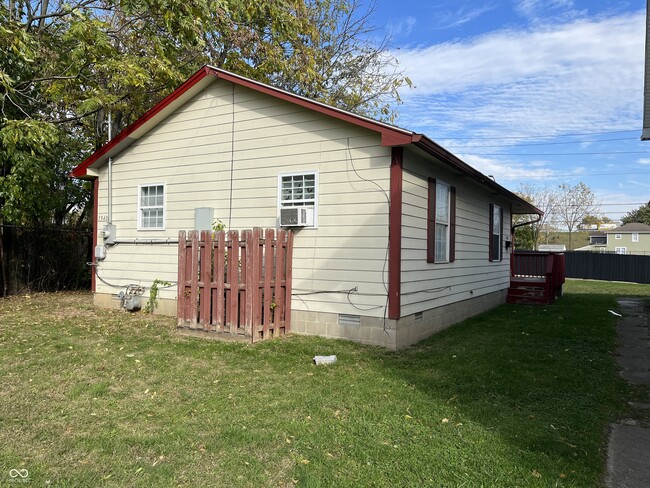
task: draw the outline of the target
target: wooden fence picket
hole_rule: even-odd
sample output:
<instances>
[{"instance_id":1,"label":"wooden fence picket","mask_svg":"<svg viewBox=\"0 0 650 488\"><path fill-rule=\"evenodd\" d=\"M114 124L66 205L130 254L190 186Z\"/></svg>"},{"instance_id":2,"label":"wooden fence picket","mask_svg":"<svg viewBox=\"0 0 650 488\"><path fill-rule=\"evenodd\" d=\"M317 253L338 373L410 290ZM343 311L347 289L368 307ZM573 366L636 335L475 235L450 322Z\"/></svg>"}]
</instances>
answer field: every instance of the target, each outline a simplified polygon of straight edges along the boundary
<instances>
[{"instance_id":1,"label":"wooden fence picket","mask_svg":"<svg viewBox=\"0 0 650 488\"><path fill-rule=\"evenodd\" d=\"M251 230L226 232L196 231L179 231L178 266L178 295L177 302L178 326L212 332L244 336L254 342L288 333L290 326L292 257L293 233L283 230L255 228Z\"/></svg>"}]
</instances>

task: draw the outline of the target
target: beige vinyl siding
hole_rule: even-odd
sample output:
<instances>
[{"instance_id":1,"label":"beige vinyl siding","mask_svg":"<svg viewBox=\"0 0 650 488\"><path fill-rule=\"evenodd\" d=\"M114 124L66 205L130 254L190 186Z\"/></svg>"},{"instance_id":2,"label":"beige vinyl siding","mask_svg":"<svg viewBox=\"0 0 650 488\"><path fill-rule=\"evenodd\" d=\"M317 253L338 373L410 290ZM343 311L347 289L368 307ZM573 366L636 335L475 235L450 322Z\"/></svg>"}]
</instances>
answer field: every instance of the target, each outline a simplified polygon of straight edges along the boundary
<instances>
[{"instance_id":1,"label":"beige vinyl siding","mask_svg":"<svg viewBox=\"0 0 650 488\"><path fill-rule=\"evenodd\" d=\"M214 207L214 217L228 224L232 158L232 229L277 226L278 173L319 171L318 229L302 229L295 233L293 288L296 293L329 290L348 290L356 286L360 293L349 297L362 311L349 304L347 294L302 295L294 299L293 308L298 310L335 312L383 317L386 298L384 283L387 279L388 206L390 149L381 146L380 135L298 106L242 87L235 87L233 104L233 85L218 79L113 160L113 222L117 227L117 239L177 238L178 231L192 229L195 207ZM134 282L148 286L155 278L176 281L177 251L175 245L142 245L120 244L107 250L107 260L100 262L99 275L108 282L122 284ZM137 230L138 184L166 184L165 231ZM99 211L101 227L107 214L107 164L100 169ZM98 293L119 292L98 280ZM177 298L174 287L161 291L161 298Z\"/></svg>"},{"instance_id":2,"label":"beige vinyl siding","mask_svg":"<svg viewBox=\"0 0 650 488\"><path fill-rule=\"evenodd\" d=\"M401 315L403 316L449 304L454 302L484 295L507 288L509 284L509 252L502 248L503 261L489 262L488 220L490 203L500 205L504 212L504 241L510 232L510 218L508 202L490 193L479 185L466 178L459 178L445 166L426 159L415 152L407 151L404 158L402 240L401 295ZM455 261L450 263L427 263L427 227L428 177L435 178L456 187L456 244Z\"/></svg>"}]
</instances>

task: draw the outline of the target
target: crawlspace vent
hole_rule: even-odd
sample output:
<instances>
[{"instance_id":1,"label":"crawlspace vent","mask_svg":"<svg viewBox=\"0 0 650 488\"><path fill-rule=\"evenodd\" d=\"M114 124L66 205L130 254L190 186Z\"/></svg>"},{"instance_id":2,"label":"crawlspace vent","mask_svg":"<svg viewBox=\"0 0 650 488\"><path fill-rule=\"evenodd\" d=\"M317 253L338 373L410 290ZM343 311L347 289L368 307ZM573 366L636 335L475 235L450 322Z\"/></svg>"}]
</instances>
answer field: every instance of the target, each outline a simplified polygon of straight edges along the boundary
<instances>
[{"instance_id":1,"label":"crawlspace vent","mask_svg":"<svg viewBox=\"0 0 650 488\"><path fill-rule=\"evenodd\" d=\"M417 321L421 321L423 318L423 312L416 312L414 315L415 320Z\"/></svg>"},{"instance_id":2,"label":"crawlspace vent","mask_svg":"<svg viewBox=\"0 0 650 488\"><path fill-rule=\"evenodd\" d=\"M360 324L360 315L339 314L339 319L338 320L340 325L359 326Z\"/></svg>"}]
</instances>

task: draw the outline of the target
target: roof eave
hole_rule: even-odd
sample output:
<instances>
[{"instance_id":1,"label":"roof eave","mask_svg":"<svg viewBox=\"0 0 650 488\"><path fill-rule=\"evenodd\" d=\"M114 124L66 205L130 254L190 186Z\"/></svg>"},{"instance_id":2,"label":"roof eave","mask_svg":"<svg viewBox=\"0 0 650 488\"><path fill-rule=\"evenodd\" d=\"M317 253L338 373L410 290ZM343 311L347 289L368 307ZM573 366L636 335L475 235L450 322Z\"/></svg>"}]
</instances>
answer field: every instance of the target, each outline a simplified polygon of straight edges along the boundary
<instances>
[{"instance_id":1,"label":"roof eave","mask_svg":"<svg viewBox=\"0 0 650 488\"><path fill-rule=\"evenodd\" d=\"M182 96L200 89L197 84L203 79L210 74L210 69L203 67L188 79L179 87L130 125L123 130L115 137L109 141L71 171L68 176L81 179L93 179L93 175L88 173L88 168L101 166L105 160L116 155L142 136L158 123L158 118L164 118L165 109L182 100Z\"/></svg>"},{"instance_id":2,"label":"roof eave","mask_svg":"<svg viewBox=\"0 0 650 488\"><path fill-rule=\"evenodd\" d=\"M516 205L513 209L513 213L520 214L536 214L541 216L544 212L522 198L503 187L487 176L472 167L453 154L424 135L418 134L413 136L413 144L433 156L454 168L469 176L482 185L486 186L502 196L514 201Z\"/></svg>"},{"instance_id":3,"label":"roof eave","mask_svg":"<svg viewBox=\"0 0 650 488\"><path fill-rule=\"evenodd\" d=\"M88 174L88 168L101 166L109 158L115 156L147 132L176 108L173 102L183 103L186 98L192 96L203 87L197 83L209 76L216 79L220 79L261 92L333 117L371 130L381 134L382 146L389 146L402 145L410 143L414 134L413 132L321 103L221 69L206 65L199 70L169 95L129 126L124 129L114 138L99 149L70 172L69 176L74 178L89 179L94 177Z\"/></svg>"}]
</instances>

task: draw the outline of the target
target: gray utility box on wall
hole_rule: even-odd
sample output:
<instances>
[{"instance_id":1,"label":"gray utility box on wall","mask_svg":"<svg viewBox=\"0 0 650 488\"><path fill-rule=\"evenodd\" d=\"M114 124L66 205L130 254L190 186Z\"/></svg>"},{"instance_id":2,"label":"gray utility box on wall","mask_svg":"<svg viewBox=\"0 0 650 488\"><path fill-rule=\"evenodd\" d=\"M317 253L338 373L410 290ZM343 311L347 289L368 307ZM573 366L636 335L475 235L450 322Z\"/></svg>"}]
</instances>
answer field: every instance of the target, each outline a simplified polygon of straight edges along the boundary
<instances>
[{"instance_id":1,"label":"gray utility box on wall","mask_svg":"<svg viewBox=\"0 0 650 488\"><path fill-rule=\"evenodd\" d=\"M116 226L112 224L107 224L103 226L103 230L104 244L107 245L111 245L115 243L116 237Z\"/></svg>"},{"instance_id":2,"label":"gray utility box on wall","mask_svg":"<svg viewBox=\"0 0 650 488\"><path fill-rule=\"evenodd\" d=\"M214 219L214 208L204 207L199 208L195 208L194 223L194 229L200 231L208 230L212 230Z\"/></svg>"}]
</instances>

